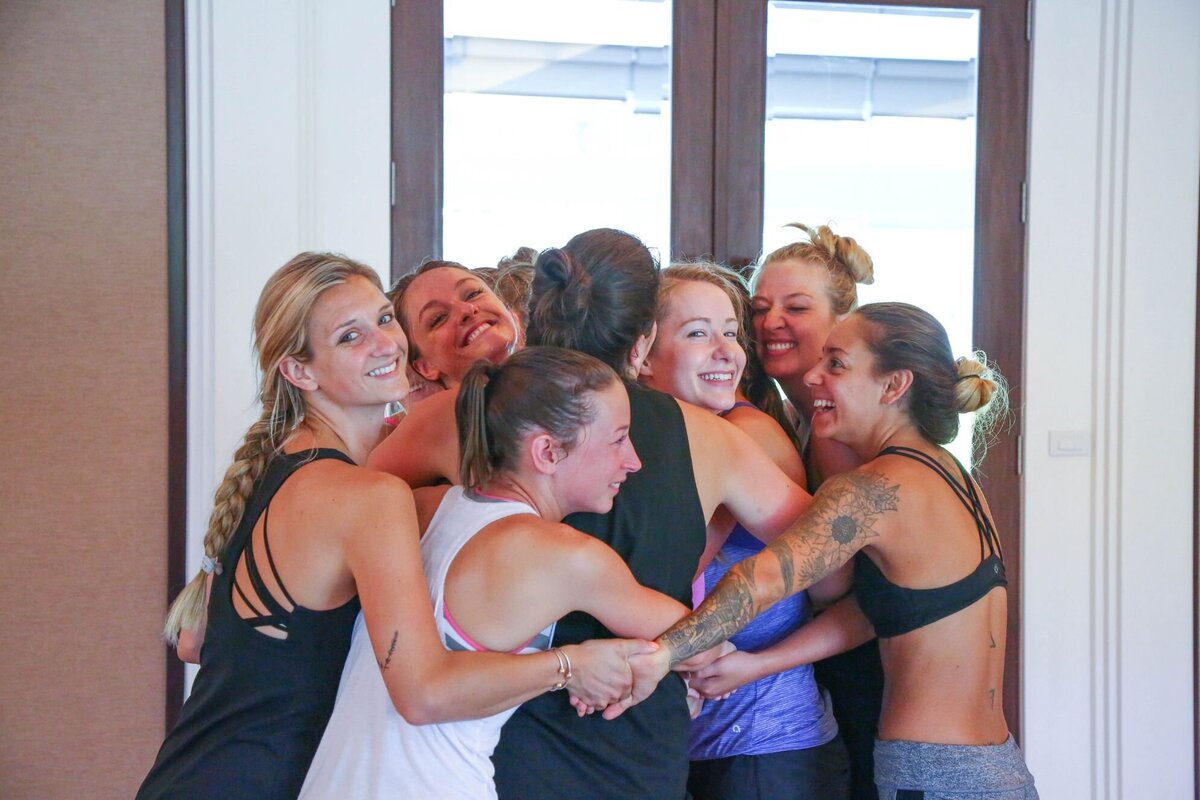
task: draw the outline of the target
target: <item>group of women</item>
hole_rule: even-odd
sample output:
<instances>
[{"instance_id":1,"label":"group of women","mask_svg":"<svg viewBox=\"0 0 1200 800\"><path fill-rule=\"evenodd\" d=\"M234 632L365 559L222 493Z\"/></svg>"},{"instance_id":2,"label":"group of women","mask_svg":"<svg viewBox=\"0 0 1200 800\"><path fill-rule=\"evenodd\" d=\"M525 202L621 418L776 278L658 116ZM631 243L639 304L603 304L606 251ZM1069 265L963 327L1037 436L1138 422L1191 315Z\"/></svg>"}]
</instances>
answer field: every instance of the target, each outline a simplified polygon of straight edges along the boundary
<instances>
[{"instance_id":1,"label":"group of women","mask_svg":"<svg viewBox=\"0 0 1200 800\"><path fill-rule=\"evenodd\" d=\"M1003 561L987 504L970 474L942 447L957 435L960 412L999 406L1003 388L984 362L952 358L945 332L929 314L901 303L856 307L855 283L872 279L871 259L852 239L802 227L805 240L765 256L751 281L713 264L659 265L636 236L601 228L489 274L446 261L429 261L385 296L373 270L339 255L301 253L267 281L254 318L262 407L217 492L201 572L172 606L166 636L201 667L176 727L168 735L138 797L815 797L1037 797L1003 717L1001 695L1006 611ZM811 665L876 637L881 644L862 662L834 668L832 703ZM408 414L392 429L384 425L385 406L403 397ZM870 671L872 653L882 653L882 681Z\"/></svg>"}]
</instances>

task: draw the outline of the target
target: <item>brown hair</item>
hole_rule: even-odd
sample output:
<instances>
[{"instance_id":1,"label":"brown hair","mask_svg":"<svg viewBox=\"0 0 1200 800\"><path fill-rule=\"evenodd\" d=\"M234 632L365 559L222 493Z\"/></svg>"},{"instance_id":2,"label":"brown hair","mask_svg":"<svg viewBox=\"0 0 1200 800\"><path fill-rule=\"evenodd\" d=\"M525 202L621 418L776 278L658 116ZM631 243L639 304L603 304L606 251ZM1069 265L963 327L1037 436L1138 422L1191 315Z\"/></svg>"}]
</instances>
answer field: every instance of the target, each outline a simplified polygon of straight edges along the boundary
<instances>
[{"instance_id":1,"label":"brown hair","mask_svg":"<svg viewBox=\"0 0 1200 800\"><path fill-rule=\"evenodd\" d=\"M246 502L270 459L281 451L289 435L296 430L304 419L306 408L302 392L284 378L278 367L287 356L305 360L312 356L307 326L314 306L324 292L355 277L363 277L382 290L379 277L370 267L337 254L309 251L296 256L272 275L260 295L254 316L254 347L258 357L260 417L248 430L214 495L214 504L204 541L205 556L215 563L242 519ZM164 636L174 645L182 628L194 629L204 614L205 570L195 576L173 602L164 625Z\"/></svg>"},{"instance_id":2,"label":"brown hair","mask_svg":"<svg viewBox=\"0 0 1200 800\"><path fill-rule=\"evenodd\" d=\"M808 239L782 246L764 257L752 280L753 286L764 268L774 262L794 259L824 266L828 274L827 292L835 315L845 315L857 306L857 283L868 284L873 283L873 263L868 253L851 237L837 235L825 224L814 229L802 223L789 223L788 227L798 228L807 234Z\"/></svg>"},{"instance_id":3,"label":"brown hair","mask_svg":"<svg viewBox=\"0 0 1200 800\"><path fill-rule=\"evenodd\" d=\"M500 365L481 360L470 369L461 382L455 410L459 436L461 484L468 487L478 486L498 474L516 466L521 439L535 429L546 432L568 451L576 445L580 430L596 417L593 394L620 379L612 369L597 359L579 352L552 347L530 347L515 353Z\"/></svg>"},{"instance_id":4,"label":"brown hair","mask_svg":"<svg viewBox=\"0 0 1200 800\"><path fill-rule=\"evenodd\" d=\"M926 311L906 303L873 303L861 307L855 312L867 322L865 340L876 361L875 370L877 374L903 369L912 371L913 381L906 395L906 407L910 418L921 434L933 443L944 445L954 440L959 432L960 414L981 411L974 420L974 447L983 451L987 433L1006 410L1007 402L1003 379L980 352L956 360L952 355L947 334L942 324Z\"/></svg>"},{"instance_id":5,"label":"brown hair","mask_svg":"<svg viewBox=\"0 0 1200 800\"><path fill-rule=\"evenodd\" d=\"M434 259L423 262L416 270L403 276L396 280L386 294L392 304L395 315L408 341L409 350L408 355L408 363L413 363L420 355L411 327L410 322L402 310L402 298L417 277L432 270L445 268L461 270L476 276L477 272L457 262ZM490 289L492 285L486 276L478 275Z\"/></svg>"},{"instance_id":6,"label":"brown hair","mask_svg":"<svg viewBox=\"0 0 1200 800\"><path fill-rule=\"evenodd\" d=\"M629 356L637 339L652 330L659 282L658 264L638 237L615 229L596 229L576 235L563 248L551 248L541 253L535 265L527 338L531 344L550 345L582 351L598 358L624 376L629 372Z\"/></svg>"}]
</instances>

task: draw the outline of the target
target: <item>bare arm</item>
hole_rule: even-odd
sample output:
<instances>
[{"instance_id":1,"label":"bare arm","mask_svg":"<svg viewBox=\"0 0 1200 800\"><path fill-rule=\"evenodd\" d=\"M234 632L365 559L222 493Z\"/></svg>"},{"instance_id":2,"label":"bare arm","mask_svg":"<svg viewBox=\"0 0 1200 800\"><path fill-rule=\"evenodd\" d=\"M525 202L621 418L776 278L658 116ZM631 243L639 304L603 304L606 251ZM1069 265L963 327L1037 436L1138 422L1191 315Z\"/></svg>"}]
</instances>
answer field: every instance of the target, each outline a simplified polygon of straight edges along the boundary
<instances>
[{"instance_id":1,"label":"bare arm","mask_svg":"<svg viewBox=\"0 0 1200 800\"><path fill-rule=\"evenodd\" d=\"M749 436L730 423L694 406L681 402L698 490L706 518L711 519L717 507L724 505L738 522L764 541L770 541L789 526L809 505L811 498L807 491L786 475Z\"/></svg>"},{"instance_id":2,"label":"bare arm","mask_svg":"<svg viewBox=\"0 0 1200 800\"><path fill-rule=\"evenodd\" d=\"M737 651L714 661L711 665L694 673L689 683L703 696L710 698L723 696L745 684L763 677L817 661L844 652L870 640L875 635L871 624L862 613L854 596L849 595L815 618L770 647L757 652Z\"/></svg>"},{"instance_id":3,"label":"bare arm","mask_svg":"<svg viewBox=\"0 0 1200 800\"><path fill-rule=\"evenodd\" d=\"M457 391L443 391L419 403L369 455L366 466L399 477L413 487L429 486L444 481L458 483L458 437L454 409Z\"/></svg>"},{"instance_id":4,"label":"bare arm","mask_svg":"<svg viewBox=\"0 0 1200 800\"><path fill-rule=\"evenodd\" d=\"M205 585L204 611L195 629L180 629L176 652L177 656L182 662L200 664L200 656L205 637L208 604L210 599L213 575L207 574Z\"/></svg>"},{"instance_id":5,"label":"bare arm","mask_svg":"<svg viewBox=\"0 0 1200 800\"><path fill-rule=\"evenodd\" d=\"M688 614L690 609L673 598L639 584L618 554L602 542L582 534L576 534L581 542L569 559L569 566L560 573L564 578L560 590L571 594L567 607L591 614L610 630L620 636L651 639Z\"/></svg>"},{"instance_id":6,"label":"bare arm","mask_svg":"<svg viewBox=\"0 0 1200 800\"><path fill-rule=\"evenodd\" d=\"M344 545L346 561L356 583L370 639L388 691L396 708L408 721L417 724L481 717L510 708L551 688L559 681L559 659L551 652L520 656L497 653L447 652L438 637L427 586L421 570L416 515L410 490L397 480L374 475L340 511L352 527ZM624 658L637 649L627 643L613 642L607 647L570 646L568 655L579 669L615 675L605 702L611 702L626 692L628 671Z\"/></svg>"},{"instance_id":7,"label":"bare arm","mask_svg":"<svg viewBox=\"0 0 1200 800\"><path fill-rule=\"evenodd\" d=\"M669 654L672 665L721 642L738 631L755 616L778 601L807 587L847 562L853 554L879 535L879 524L884 515L897 510L899 484L889 485L880 472L859 470L832 478L819 491L812 506L790 530L757 555L734 566L694 614L672 627L659 640Z\"/></svg>"}]
</instances>

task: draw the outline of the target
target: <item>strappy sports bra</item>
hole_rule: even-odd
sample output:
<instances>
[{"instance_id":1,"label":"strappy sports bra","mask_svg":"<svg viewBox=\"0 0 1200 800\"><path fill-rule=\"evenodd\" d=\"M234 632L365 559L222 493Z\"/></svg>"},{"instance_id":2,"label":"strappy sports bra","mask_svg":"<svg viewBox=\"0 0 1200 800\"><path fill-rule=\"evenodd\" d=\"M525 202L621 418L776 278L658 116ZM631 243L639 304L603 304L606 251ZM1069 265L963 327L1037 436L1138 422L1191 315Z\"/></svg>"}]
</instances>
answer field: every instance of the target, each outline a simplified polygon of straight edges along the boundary
<instances>
[{"instance_id":1,"label":"strappy sports bra","mask_svg":"<svg viewBox=\"0 0 1200 800\"><path fill-rule=\"evenodd\" d=\"M954 491L958 498L973 516L980 539L980 564L964 578L946 586L930 589L908 589L892 583L866 554L860 551L855 558L855 590L860 606L881 639L898 636L944 618L971 605L997 586L1008 586L999 539L994 525L985 512L978 490L961 464L956 461L962 478L961 485L944 466L931 456L913 448L893 446L883 449L878 455L898 455L918 462L935 471Z\"/></svg>"}]
</instances>

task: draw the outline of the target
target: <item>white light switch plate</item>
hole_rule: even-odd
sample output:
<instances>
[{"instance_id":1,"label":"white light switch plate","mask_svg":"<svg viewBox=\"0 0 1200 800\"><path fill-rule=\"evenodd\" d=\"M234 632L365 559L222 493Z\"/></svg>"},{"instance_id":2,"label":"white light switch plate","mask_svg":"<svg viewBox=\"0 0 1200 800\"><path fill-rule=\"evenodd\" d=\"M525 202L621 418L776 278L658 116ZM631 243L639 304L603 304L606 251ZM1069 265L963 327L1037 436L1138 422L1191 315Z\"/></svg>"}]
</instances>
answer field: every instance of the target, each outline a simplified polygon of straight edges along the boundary
<instances>
[{"instance_id":1,"label":"white light switch plate","mask_svg":"<svg viewBox=\"0 0 1200 800\"><path fill-rule=\"evenodd\" d=\"M1068 457L1089 456L1091 451L1091 431L1049 431L1049 455L1053 457Z\"/></svg>"}]
</instances>

